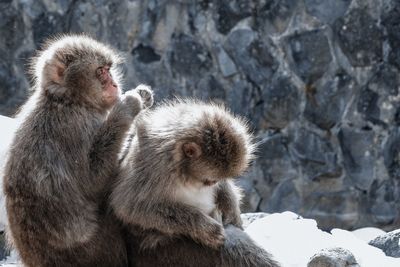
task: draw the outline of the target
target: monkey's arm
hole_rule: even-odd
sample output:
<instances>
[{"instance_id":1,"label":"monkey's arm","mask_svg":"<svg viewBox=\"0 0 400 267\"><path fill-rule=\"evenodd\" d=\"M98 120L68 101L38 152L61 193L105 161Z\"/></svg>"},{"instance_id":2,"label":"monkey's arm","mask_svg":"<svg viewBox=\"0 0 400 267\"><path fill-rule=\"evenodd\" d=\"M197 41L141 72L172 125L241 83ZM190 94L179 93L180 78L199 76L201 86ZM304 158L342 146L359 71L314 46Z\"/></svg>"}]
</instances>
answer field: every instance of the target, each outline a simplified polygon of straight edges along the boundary
<instances>
[{"instance_id":1,"label":"monkey's arm","mask_svg":"<svg viewBox=\"0 0 400 267\"><path fill-rule=\"evenodd\" d=\"M122 146L125 135L129 129L134 117L129 114L129 108L125 102L119 102L113 108L104 124L100 128L94 138L89 156L91 172L97 179L106 179L106 177L110 177L113 171L115 171L118 163L118 154ZM133 105L140 105L139 101Z\"/></svg>"},{"instance_id":2,"label":"monkey's arm","mask_svg":"<svg viewBox=\"0 0 400 267\"><path fill-rule=\"evenodd\" d=\"M153 104L153 95L150 88L142 85L140 85L133 90L128 91L125 95L125 99L117 103L111 111L105 123L101 126L96 135L93 142L89 156L90 160L91 172L96 178L105 179L112 176L114 170L116 171L118 164L118 155L121 149L125 136L131 125L133 120L142 109L149 107Z\"/></svg>"},{"instance_id":3,"label":"monkey's arm","mask_svg":"<svg viewBox=\"0 0 400 267\"><path fill-rule=\"evenodd\" d=\"M138 225L144 229L155 229L169 236L183 235L188 236L201 243L210 247L217 248L223 244L224 238L224 230L221 224L220 224L212 218L204 214L200 211L194 208L178 202L168 201L149 201L135 202L135 207L131 207L118 205L112 200L113 207L118 217L126 223Z\"/></svg>"},{"instance_id":4,"label":"monkey's arm","mask_svg":"<svg viewBox=\"0 0 400 267\"><path fill-rule=\"evenodd\" d=\"M231 181L221 181L218 185L216 196L216 200L217 208L222 214L222 221L224 225L232 224L237 227L242 228L242 221L240 215L240 202L241 196L240 189Z\"/></svg>"}]
</instances>

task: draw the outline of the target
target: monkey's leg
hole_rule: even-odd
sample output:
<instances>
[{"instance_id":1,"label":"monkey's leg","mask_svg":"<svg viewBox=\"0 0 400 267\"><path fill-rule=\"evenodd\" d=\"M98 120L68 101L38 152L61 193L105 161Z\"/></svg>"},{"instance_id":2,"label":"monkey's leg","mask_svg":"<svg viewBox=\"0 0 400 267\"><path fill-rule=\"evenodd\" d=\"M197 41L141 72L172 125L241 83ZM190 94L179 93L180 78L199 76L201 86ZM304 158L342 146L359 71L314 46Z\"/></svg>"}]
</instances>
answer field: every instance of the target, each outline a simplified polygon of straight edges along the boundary
<instances>
[{"instance_id":1,"label":"monkey's leg","mask_svg":"<svg viewBox=\"0 0 400 267\"><path fill-rule=\"evenodd\" d=\"M216 199L217 209L221 212L222 216L222 221L225 226L231 224L242 229L242 221L240 215L240 197L241 199L240 189L232 183L234 182L226 181L219 182L216 194Z\"/></svg>"},{"instance_id":2,"label":"monkey's leg","mask_svg":"<svg viewBox=\"0 0 400 267\"><path fill-rule=\"evenodd\" d=\"M124 238L122 231L122 227L116 217L112 214L104 214L100 223L99 223L101 229L95 237L90 244L87 251L90 256L90 265L85 266L112 267L128 267L128 260L126 244Z\"/></svg>"},{"instance_id":3,"label":"monkey's leg","mask_svg":"<svg viewBox=\"0 0 400 267\"><path fill-rule=\"evenodd\" d=\"M128 267L128 260L125 242L118 222L112 215L106 215L103 217L99 217L99 227L97 231L90 240L77 246L73 246L68 248L55 248L48 245L45 240L41 240L41 246L42 250L36 252L41 254L40 255L34 254L37 259L35 265L27 265L30 267Z\"/></svg>"},{"instance_id":4,"label":"monkey's leg","mask_svg":"<svg viewBox=\"0 0 400 267\"><path fill-rule=\"evenodd\" d=\"M193 241L192 239L183 237L181 238L165 238L169 239L168 243L149 249L141 249L142 235L132 235L127 235L128 239L128 247L129 267L158 267L163 266L186 267L222 267L222 258L219 250L211 249Z\"/></svg>"}]
</instances>

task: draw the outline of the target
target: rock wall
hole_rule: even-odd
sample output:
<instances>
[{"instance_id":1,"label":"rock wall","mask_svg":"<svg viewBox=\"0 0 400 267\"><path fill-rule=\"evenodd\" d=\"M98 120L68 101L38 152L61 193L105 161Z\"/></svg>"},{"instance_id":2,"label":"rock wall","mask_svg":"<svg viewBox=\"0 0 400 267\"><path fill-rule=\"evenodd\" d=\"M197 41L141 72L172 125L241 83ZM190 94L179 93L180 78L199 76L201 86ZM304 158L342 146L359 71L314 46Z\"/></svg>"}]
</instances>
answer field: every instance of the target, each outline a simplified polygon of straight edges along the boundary
<instances>
[{"instance_id":1,"label":"rock wall","mask_svg":"<svg viewBox=\"0 0 400 267\"><path fill-rule=\"evenodd\" d=\"M372 225L390 229L400 225L400 97L399 93L400 77L400 3L396 0L196 0L133 0L87 1L65 0L2 0L0 6L0 114L11 115L27 96L29 81L24 75L27 61L47 36L63 32L86 32L117 47L127 58L125 66L126 88L132 87L143 82L154 87L158 100L178 96L190 96L224 102L236 113L248 117L259 142L258 159L240 181L246 192L245 211L258 211L273 212L288 210L317 219L322 228L338 227L349 228Z\"/></svg>"}]
</instances>

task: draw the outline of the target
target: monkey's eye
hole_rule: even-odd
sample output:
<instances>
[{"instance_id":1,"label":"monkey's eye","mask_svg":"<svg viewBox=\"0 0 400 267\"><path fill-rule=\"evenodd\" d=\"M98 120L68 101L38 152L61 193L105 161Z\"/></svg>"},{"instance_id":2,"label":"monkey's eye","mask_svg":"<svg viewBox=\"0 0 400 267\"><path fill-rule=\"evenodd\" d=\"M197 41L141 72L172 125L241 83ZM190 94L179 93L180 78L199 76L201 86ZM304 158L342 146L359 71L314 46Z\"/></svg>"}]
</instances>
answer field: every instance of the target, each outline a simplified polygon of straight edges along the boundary
<instances>
[{"instance_id":1,"label":"monkey's eye","mask_svg":"<svg viewBox=\"0 0 400 267\"><path fill-rule=\"evenodd\" d=\"M109 81L111 80L112 82L112 76L110 70L110 66L108 65L104 66L102 66L97 68L96 71L96 75L97 77L103 85Z\"/></svg>"},{"instance_id":2,"label":"monkey's eye","mask_svg":"<svg viewBox=\"0 0 400 267\"><path fill-rule=\"evenodd\" d=\"M103 67L98 67L96 70L96 76L100 78L102 75L103 71Z\"/></svg>"}]
</instances>

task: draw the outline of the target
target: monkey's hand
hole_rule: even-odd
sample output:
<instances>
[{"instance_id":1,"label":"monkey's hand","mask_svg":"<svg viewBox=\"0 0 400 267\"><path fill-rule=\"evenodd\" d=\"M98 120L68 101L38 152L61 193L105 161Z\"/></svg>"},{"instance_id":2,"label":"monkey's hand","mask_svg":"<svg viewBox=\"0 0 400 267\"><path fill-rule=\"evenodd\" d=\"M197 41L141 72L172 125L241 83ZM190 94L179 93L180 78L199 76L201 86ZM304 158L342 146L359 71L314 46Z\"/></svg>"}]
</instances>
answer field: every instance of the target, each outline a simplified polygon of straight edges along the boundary
<instances>
[{"instance_id":1,"label":"monkey's hand","mask_svg":"<svg viewBox=\"0 0 400 267\"><path fill-rule=\"evenodd\" d=\"M230 224L235 226L243 230L243 224L242 220L240 216L240 210L237 212L233 211L227 213L222 216L223 218L222 220L224 225L228 225Z\"/></svg>"},{"instance_id":2,"label":"monkey's hand","mask_svg":"<svg viewBox=\"0 0 400 267\"><path fill-rule=\"evenodd\" d=\"M150 86L142 84L133 89L141 96L143 102L144 108L149 108L153 105L154 101L153 92Z\"/></svg>"},{"instance_id":3,"label":"monkey's hand","mask_svg":"<svg viewBox=\"0 0 400 267\"><path fill-rule=\"evenodd\" d=\"M225 232L223 226L212 218L210 218L210 220L202 224L192 233L192 237L197 241L203 244L212 248L217 249L221 247L224 243L225 239Z\"/></svg>"},{"instance_id":4,"label":"monkey's hand","mask_svg":"<svg viewBox=\"0 0 400 267\"><path fill-rule=\"evenodd\" d=\"M131 115L134 117L142 110L148 108L152 106L154 101L153 98L153 93L150 87L145 85L140 85L134 89L128 91L123 94L122 103L129 107L131 111Z\"/></svg>"},{"instance_id":5,"label":"monkey's hand","mask_svg":"<svg viewBox=\"0 0 400 267\"><path fill-rule=\"evenodd\" d=\"M231 224L237 227L242 229L242 221L240 215L240 200L241 196L240 189L236 186L235 186L233 182L227 181L222 181L218 184L217 193L217 202L216 200L218 210L222 213L222 222L224 226Z\"/></svg>"},{"instance_id":6,"label":"monkey's hand","mask_svg":"<svg viewBox=\"0 0 400 267\"><path fill-rule=\"evenodd\" d=\"M128 91L124 93L122 100L120 104L127 113L133 118L137 116L140 111L144 109L144 105L142 99L142 98L139 94L135 89Z\"/></svg>"}]
</instances>

